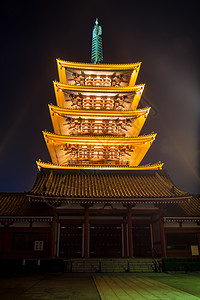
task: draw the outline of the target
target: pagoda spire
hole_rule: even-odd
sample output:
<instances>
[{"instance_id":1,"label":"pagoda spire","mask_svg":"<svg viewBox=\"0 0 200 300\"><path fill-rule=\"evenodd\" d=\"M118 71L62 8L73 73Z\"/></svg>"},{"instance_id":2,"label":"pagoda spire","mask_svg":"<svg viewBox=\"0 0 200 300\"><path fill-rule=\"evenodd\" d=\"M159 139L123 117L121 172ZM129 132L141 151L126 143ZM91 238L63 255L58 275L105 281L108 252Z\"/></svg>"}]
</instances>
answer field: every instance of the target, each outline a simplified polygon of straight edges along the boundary
<instances>
[{"instance_id":1,"label":"pagoda spire","mask_svg":"<svg viewBox=\"0 0 200 300\"><path fill-rule=\"evenodd\" d=\"M91 58L91 62L95 64L101 63L103 60L103 55L102 38L102 27L98 24L98 20L96 17L95 25L92 34L92 47Z\"/></svg>"}]
</instances>

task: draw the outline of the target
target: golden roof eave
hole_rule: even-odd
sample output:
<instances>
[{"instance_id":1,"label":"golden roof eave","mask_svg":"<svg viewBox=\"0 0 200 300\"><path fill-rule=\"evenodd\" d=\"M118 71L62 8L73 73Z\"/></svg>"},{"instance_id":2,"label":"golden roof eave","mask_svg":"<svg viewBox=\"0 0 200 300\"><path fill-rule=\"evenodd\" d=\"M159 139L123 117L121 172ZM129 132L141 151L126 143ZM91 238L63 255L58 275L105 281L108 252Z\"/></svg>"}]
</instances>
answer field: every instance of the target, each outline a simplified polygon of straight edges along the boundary
<instances>
[{"instance_id":1,"label":"golden roof eave","mask_svg":"<svg viewBox=\"0 0 200 300\"><path fill-rule=\"evenodd\" d=\"M126 137L106 136L66 136L48 132L43 130L43 134L46 141L50 140L54 143L63 144L61 143L81 144L79 143L90 144L96 144L103 143L116 145L129 144L138 144L147 143L152 141L153 142L154 141L157 134L156 133L152 133L148 135L144 135L136 137Z\"/></svg>"},{"instance_id":2,"label":"golden roof eave","mask_svg":"<svg viewBox=\"0 0 200 300\"><path fill-rule=\"evenodd\" d=\"M150 107L134 110L97 110L87 110L71 109L63 108L50 104L49 105L49 110L53 112L58 114L62 114L68 116L87 117L119 117L117 118L124 117L138 117L142 115L146 115L149 113L150 109Z\"/></svg>"},{"instance_id":3,"label":"golden roof eave","mask_svg":"<svg viewBox=\"0 0 200 300\"><path fill-rule=\"evenodd\" d=\"M122 92L120 93L128 93L141 91L139 92L142 93L144 89L145 85L146 84L142 84L133 86L113 87L115 86L90 86L84 85L86 86L74 85L69 85L61 83L62 82L53 81L54 87L59 89L61 90L65 90L81 92L103 92L107 93L111 92L116 93Z\"/></svg>"},{"instance_id":4,"label":"golden roof eave","mask_svg":"<svg viewBox=\"0 0 200 300\"><path fill-rule=\"evenodd\" d=\"M102 170L161 170L164 163L159 162L151 165L135 166L115 166L91 165L63 165L48 163L42 162L41 160L37 160L36 163L39 170L42 168L49 169L58 169L62 170L67 169L83 169Z\"/></svg>"},{"instance_id":5,"label":"golden roof eave","mask_svg":"<svg viewBox=\"0 0 200 300\"><path fill-rule=\"evenodd\" d=\"M80 69L99 70L131 70L140 68L141 62L132 63L124 64L98 64L88 63L74 62L57 59L57 64L63 67L67 68Z\"/></svg>"}]
</instances>

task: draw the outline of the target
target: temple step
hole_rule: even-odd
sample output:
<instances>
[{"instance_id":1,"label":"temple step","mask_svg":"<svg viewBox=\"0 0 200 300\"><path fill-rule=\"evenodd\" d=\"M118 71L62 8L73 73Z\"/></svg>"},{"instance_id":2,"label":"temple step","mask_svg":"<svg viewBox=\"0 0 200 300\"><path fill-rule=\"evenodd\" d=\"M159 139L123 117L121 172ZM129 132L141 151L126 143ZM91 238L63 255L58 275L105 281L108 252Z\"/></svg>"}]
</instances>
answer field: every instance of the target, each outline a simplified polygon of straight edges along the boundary
<instances>
[{"instance_id":1,"label":"temple step","mask_svg":"<svg viewBox=\"0 0 200 300\"><path fill-rule=\"evenodd\" d=\"M123 259L121 260L122 259L116 260L112 259L110 260L102 260L101 265L101 271L102 273L107 272L120 272L118 273L124 272L128 272L128 261Z\"/></svg>"},{"instance_id":2,"label":"temple step","mask_svg":"<svg viewBox=\"0 0 200 300\"><path fill-rule=\"evenodd\" d=\"M94 273L99 272L99 262L98 260L94 261L95 260L90 261L84 260L74 260L76 261L72 261L71 270L72 272L76 273L80 272L81 273Z\"/></svg>"},{"instance_id":3,"label":"temple step","mask_svg":"<svg viewBox=\"0 0 200 300\"><path fill-rule=\"evenodd\" d=\"M149 259L71 259L73 260L68 260L64 261L65 265L65 269L64 267L65 272L82 273L98 273L96 272L105 273L123 273L127 272L134 273L157 272L160 271L161 260Z\"/></svg>"}]
</instances>

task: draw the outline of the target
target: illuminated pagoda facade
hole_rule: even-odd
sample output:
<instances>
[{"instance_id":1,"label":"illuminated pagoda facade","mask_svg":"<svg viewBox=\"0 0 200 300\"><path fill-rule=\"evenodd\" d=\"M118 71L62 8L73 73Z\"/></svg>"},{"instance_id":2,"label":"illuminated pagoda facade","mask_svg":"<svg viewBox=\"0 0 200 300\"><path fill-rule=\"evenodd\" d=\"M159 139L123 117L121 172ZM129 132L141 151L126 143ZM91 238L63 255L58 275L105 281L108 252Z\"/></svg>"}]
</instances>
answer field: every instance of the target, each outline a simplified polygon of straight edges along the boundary
<instances>
[{"instance_id":1,"label":"illuminated pagoda facade","mask_svg":"<svg viewBox=\"0 0 200 300\"><path fill-rule=\"evenodd\" d=\"M136 84L141 62L126 64L103 64L102 29L96 20L92 36L92 46L91 63L83 63L71 62L57 59L59 81L53 81L56 99L56 105L48 104L54 132L43 131L44 138L51 158L51 162L36 161L39 171L34 186L30 191L23 194L1 194L1 201L2 205L0 234L4 235L3 226L9 232L8 241L3 249L1 256L8 258L18 253L16 257L25 258L37 256L67 258L117 258L183 256L191 255L190 248L179 249L178 253L171 245L177 241L199 246L200 240L198 197L194 197L176 187L165 170L161 170L164 163L142 164L143 159L156 137L155 132L144 135L140 133L150 112L150 107L139 107L145 84ZM19 243L26 234L28 240L30 232L32 237L29 246L25 253ZM38 251L31 248L33 243L42 241L44 247Z\"/></svg>"},{"instance_id":2,"label":"illuminated pagoda facade","mask_svg":"<svg viewBox=\"0 0 200 300\"><path fill-rule=\"evenodd\" d=\"M116 169L120 170L127 169L158 170L162 169L162 163L158 163L154 165L140 166L142 160L157 135L153 133L147 135L139 136L140 132L150 111L150 107L137 109L144 89L145 84L135 85L141 63L118 65L99 64L103 61L102 38L101 39L102 29L98 24L98 20L96 20L92 40L92 51L91 64L69 62L58 59L57 61L59 77L60 82L54 82L54 88L57 102L57 106L49 105L50 113L55 133L43 132L44 136L52 161L50 165L40 162L36 162L39 168L77 169L82 167L85 169Z\"/></svg>"}]
</instances>

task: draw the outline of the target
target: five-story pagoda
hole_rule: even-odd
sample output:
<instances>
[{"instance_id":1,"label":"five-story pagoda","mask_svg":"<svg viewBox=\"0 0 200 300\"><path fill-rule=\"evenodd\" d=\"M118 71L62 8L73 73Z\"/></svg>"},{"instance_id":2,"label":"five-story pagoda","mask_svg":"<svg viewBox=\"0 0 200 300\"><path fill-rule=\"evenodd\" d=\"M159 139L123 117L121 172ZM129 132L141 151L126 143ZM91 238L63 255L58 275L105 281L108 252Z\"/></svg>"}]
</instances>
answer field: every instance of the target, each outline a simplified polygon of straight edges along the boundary
<instances>
[{"instance_id":1,"label":"five-story pagoda","mask_svg":"<svg viewBox=\"0 0 200 300\"><path fill-rule=\"evenodd\" d=\"M144 89L144 84L135 85L141 63L123 64L101 64L103 58L101 30L97 19L95 25L93 32L91 63L77 63L65 61L58 59L57 61L59 77L60 82L54 82L54 86L57 104L57 106L49 105L50 113L54 129L54 133L44 131L43 134L51 157L52 163L37 162L38 168L65 169L106 169L111 170L116 169L120 170L125 169L158 170L162 168L162 163L143 165L139 165L156 137L156 133L140 136L139 134L150 111L149 107L137 109L141 97Z\"/></svg>"},{"instance_id":2,"label":"five-story pagoda","mask_svg":"<svg viewBox=\"0 0 200 300\"><path fill-rule=\"evenodd\" d=\"M150 107L138 108L145 84L135 85L141 63L123 64L103 64L102 36L102 30L96 19L92 39L91 63L79 63L57 60L59 81L54 83L57 106L50 104L49 109L55 133L43 132L52 162L48 163L37 161L39 171L35 183L29 192L15 194L6 193L1 195L1 221L5 229L0 228L5 246L0 248L0 256L7 258L14 257L18 258L33 257L37 254L43 257L83 258L158 257L166 256L166 233L176 232L179 240L182 232L182 222L187 222L188 218L172 218L175 214L166 211L166 207L176 209L177 215L186 216L180 210L183 204L193 197L176 187L165 170L162 170L162 163L142 165L142 160L155 138L157 134L139 135L150 110ZM95 270L103 270L103 260L97 260ZM33 242L41 247L40 252L34 253ZM72 271L80 267L79 262L72 262ZM172 228L174 222L179 222L181 226ZM30 252L19 252L26 249L28 244ZM94 269L92 260L90 271ZM189 218L189 222L194 219ZM7 230L10 223L11 227Z\"/></svg>"},{"instance_id":3,"label":"five-story pagoda","mask_svg":"<svg viewBox=\"0 0 200 300\"><path fill-rule=\"evenodd\" d=\"M92 46L91 63L77 63L57 59L59 81L54 83L57 106L50 104L49 109L55 133L44 131L43 135L51 157L52 163L37 161L39 171L35 184L29 194L29 200L33 202L44 202L53 209L52 236L51 252L52 256L71 257L148 257L153 256L155 252L160 256L165 256L166 252L163 217L163 206L167 203L187 201L189 195L179 190L170 179L166 171L162 169L162 163L144 165L140 164L155 138L157 134L139 135L151 107L138 108L139 103L144 89L144 84L135 85L141 63L123 64L103 64L102 37L102 30L96 19L92 40Z\"/></svg>"}]
</instances>

